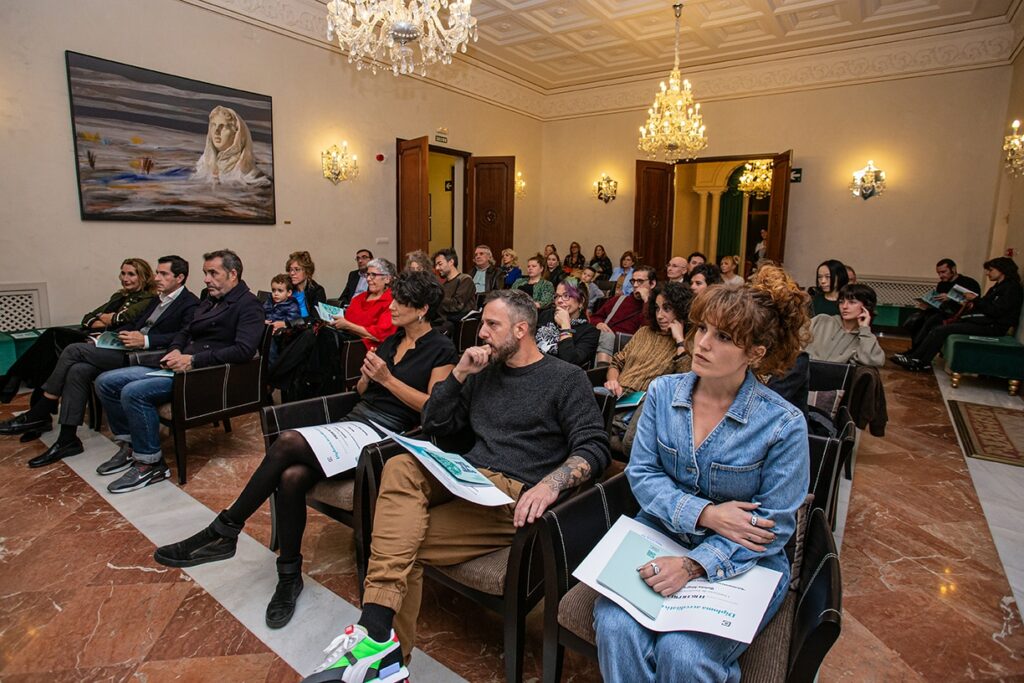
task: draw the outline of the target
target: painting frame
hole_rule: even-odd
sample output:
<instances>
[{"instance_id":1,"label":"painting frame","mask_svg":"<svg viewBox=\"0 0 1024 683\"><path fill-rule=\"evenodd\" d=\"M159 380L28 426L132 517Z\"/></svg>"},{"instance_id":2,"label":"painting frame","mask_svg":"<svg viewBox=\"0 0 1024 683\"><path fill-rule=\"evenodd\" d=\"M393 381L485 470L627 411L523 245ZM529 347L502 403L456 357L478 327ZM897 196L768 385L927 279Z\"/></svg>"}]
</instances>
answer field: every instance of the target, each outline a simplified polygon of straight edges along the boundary
<instances>
[{"instance_id":1,"label":"painting frame","mask_svg":"<svg viewBox=\"0 0 1024 683\"><path fill-rule=\"evenodd\" d=\"M82 221L110 221L276 225L277 220L273 138L273 97L65 49L65 62L80 214Z\"/></svg>"}]
</instances>

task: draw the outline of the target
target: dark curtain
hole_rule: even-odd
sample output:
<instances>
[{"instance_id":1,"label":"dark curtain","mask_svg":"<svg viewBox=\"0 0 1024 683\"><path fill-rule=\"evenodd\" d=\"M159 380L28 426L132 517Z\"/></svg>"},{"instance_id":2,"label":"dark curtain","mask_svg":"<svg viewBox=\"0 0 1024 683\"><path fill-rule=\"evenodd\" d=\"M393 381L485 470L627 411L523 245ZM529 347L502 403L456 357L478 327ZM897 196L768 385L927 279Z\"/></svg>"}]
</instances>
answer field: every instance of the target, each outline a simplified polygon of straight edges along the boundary
<instances>
[{"instance_id":1,"label":"dark curtain","mask_svg":"<svg viewBox=\"0 0 1024 683\"><path fill-rule=\"evenodd\" d=\"M720 198L720 208L718 230L718 238L716 248L716 260L726 255L741 255L741 246L740 242L742 226L743 195L738 189L739 176L743 173L743 165L741 165L729 176L728 189Z\"/></svg>"}]
</instances>

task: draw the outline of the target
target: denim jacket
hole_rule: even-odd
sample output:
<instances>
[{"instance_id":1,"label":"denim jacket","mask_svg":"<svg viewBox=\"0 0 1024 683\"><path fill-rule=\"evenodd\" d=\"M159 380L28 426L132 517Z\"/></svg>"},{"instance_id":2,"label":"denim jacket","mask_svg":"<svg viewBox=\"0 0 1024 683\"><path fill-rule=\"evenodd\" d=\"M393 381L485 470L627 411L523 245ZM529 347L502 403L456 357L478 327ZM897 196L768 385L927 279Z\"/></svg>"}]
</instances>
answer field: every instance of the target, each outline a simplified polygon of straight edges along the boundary
<instances>
[{"instance_id":1,"label":"denim jacket","mask_svg":"<svg viewBox=\"0 0 1024 683\"><path fill-rule=\"evenodd\" d=\"M657 518L665 529L691 550L689 556L705 568L709 582L732 578L759 564L789 575L789 563L783 548L795 530L796 512L805 499L809 486L809 449L806 422L799 410L762 384L749 371L726 415L695 451L693 441L692 396L698 377L693 373L659 377L649 387L626 472L631 488L645 514ZM704 506L733 500L760 503L755 515L775 521L775 539L759 554L696 524Z\"/></svg>"}]
</instances>

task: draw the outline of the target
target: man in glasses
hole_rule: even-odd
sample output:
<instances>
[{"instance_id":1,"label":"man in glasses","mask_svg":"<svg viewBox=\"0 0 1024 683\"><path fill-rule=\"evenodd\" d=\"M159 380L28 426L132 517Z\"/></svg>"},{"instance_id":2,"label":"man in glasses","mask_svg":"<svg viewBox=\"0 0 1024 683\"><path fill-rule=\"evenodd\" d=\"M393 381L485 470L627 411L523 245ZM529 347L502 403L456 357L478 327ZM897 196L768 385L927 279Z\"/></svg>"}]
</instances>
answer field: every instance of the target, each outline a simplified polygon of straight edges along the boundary
<instances>
[{"instance_id":1,"label":"man in glasses","mask_svg":"<svg viewBox=\"0 0 1024 683\"><path fill-rule=\"evenodd\" d=\"M651 292L656 285L655 269L648 266L636 266L630 283L633 288L631 294L618 295L606 300L591 317L591 322L601 333L595 360L599 363L610 363L614 348L616 333L634 334L645 322L645 308Z\"/></svg>"},{"instance_id":2,"label":"man in glasses","mask_svg":"<svg viewBox=\"0 0 1024 683\"><path fill-rule=\"evenodd\" d=\"M372 251L366 249L361 249L356 252L355 258L357 265L357 269L349 273L346 285L339 298L341 307L347 307L353 298L358 294L367 291L368 285L366 277L367 265L373 257Z\"/></svg>"}]
</instances>

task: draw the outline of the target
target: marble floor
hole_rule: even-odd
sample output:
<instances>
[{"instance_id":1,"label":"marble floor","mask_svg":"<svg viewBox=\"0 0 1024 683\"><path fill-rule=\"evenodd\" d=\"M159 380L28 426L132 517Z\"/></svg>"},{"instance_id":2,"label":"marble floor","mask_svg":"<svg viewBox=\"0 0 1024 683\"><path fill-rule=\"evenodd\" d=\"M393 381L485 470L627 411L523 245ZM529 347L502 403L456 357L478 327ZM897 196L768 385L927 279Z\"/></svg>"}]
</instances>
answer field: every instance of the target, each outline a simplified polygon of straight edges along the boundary
<instances>
[{"instance_id":1,"label":"marble floor","mask_svg":"<svg viewBox=\"0 0 1024 683\"><path fill-rule=\"evenodd\" d=\"M231 435L210 427L189 432L190 480L185 487L167 483L122 496L100 494L105 481L91 473L95 460L113 451L104 436L82 429L88 452L48 469L30 470L23 464L45 446L0 437L0 679L4 681L298 681L330 634L311 635L352 613L358 595L350 530L311 511L303 548L308 583L295 619L283 631L271 632L259 623L273 583L269 511L265 505L247 525L243 557L185 572L156 565L151 557L155 542L192 533L200 522L228 504L257 464L263 449L257 420L252 416L235 420ZM1024 469L964 459L941 397L951 389L941 376L908 373L888 364L883 370L891 418L884 438L861 435L853 481L840 492L849 505L840 531L844 594L843 634L821 668L820 681L1024 681L1024 632L1010 582L1019 597L1024 535L1014 529L1024 507L1018 494ZM501 620L428 580L425 590L414 681L502 681ZM542 613L536 609L529 617L525 681L540 678ZM565 680L599 681L595 664L569 653ZM958 397L976 402L1001 401L1002 384L978 385ZM0 408L0 419L26 407L25 395ZM901 342L883 341L892 352Z\"/></svg>"}]
</instances>

